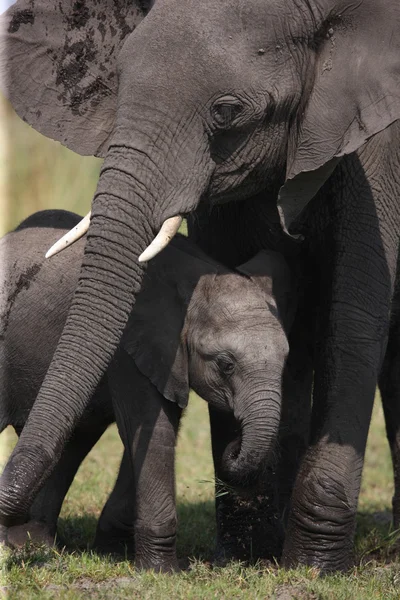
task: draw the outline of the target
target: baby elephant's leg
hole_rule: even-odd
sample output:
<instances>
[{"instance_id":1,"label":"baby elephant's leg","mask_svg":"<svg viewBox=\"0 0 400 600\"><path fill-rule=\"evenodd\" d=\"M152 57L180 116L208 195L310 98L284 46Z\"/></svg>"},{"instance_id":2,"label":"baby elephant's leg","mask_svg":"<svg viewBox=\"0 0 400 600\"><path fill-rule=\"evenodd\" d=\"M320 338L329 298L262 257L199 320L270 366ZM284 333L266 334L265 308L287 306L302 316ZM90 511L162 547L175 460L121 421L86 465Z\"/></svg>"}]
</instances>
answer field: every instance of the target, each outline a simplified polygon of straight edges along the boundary
<instances>
[{"instance_id":1,"label":"baby elephant's leg","mask_svg":"<svg viewBox=\"0 0 400 600\"><path fill-rule=\"evenodd\" d=\"M174 464L176 439L181 411L177 405L164 399L146 377L141 374L131 358L124 350L119 350L109 370L109 381L117 423L122 440L131 462L134 484L129 486L129 492L133 495L130 501L135 518L133 526L136 564L140 567L154 569L158 571L171 571L177 569L176 546L176 516Z\"/></svg>"}]
</instances>

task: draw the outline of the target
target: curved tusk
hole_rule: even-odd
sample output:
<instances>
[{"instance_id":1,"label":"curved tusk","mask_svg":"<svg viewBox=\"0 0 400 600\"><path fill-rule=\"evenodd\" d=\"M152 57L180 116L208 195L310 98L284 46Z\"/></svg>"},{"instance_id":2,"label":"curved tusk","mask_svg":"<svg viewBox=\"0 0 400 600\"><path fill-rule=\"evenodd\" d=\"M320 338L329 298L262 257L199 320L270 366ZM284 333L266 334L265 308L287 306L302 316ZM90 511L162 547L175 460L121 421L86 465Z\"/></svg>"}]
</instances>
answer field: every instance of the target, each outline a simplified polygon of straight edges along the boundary
<instances>
[{"instance_id":1,"label":"curved tusk","mask_svg":"<svg viewBox=\"0 0 400 600\"><path fill-rule=\"evenodd\" d=\"M74 242L81 238L88 230L90 224L91 210L78 224L63 236L54 244L51 247L46 253L45 258L48 258L56 254L70 245Z\"/></svg>"},{"instance_id":2,"label":"curved tusk","mask_svg":"<svg viewBox=\"0 0 400 600\"><path fill-rule=\"evenodd\" d=\"M139 262L147 262L153 258L165 248L178 231L183 219L179 214L166 220L163 224L158 234L151 243L138 258Z\"/></svg>"}]
</instances>

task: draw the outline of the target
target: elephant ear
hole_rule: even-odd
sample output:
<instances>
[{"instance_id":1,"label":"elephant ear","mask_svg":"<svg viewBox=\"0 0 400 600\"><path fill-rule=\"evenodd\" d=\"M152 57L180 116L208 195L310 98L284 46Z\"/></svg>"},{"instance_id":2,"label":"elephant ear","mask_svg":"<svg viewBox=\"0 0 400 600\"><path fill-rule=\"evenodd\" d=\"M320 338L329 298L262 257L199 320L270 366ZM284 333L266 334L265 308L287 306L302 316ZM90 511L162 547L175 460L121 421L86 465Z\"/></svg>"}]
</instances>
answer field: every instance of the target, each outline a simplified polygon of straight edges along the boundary
<instances>
[{"instance_id":1,"label":"elephant ear","mask_svg":"<svg viewBox=\"0 0 400 600\"><path fill-rule=\"evenodd\" d=\"M372 136L383 130L400 117L400 2L392 0L385 1L367 0L356 2L349 0L317 0L317 12L312 21L319 23L312 45L315 53L314 81L306 103L302 105L290 134L286 181L279 194L279 207L282 223L286 231L293 227L297 218L308 203L332 173L340 158L357 150Z\"/></svg>"},{"instance_id":2,"label":"elephant ear","mask_svg":"<svg viewBox=\"0 0 400 600\"><path fill-rule=\"evenodd\" d=\"M144 17L149 1L131 0L19 0L0 17L0 82L4 92L21 118L41 133L60 142L80 154L104 156L108 139L113 127L117 100L117 57L125 38L131 33Z\"/></svg>"},{"instance_id":3,"label":"elephant ear","mask_svg":"<svg viewBox=\"0 0 400 600\"><path fill-rule=\"evenodd\" d=\"M279 253L271 251L261 251L247 262L237 267L236 270L250 278L254 284L261 288L264 293L269 307L276 310L284 325L285 332L288 333L292 324L297 306L297 296L295 288L295 279L284 257Z\"/></svg>"},{"instance_id":4,"label":"elephant ear","mask_svg":"<svg viewBox=\"0 0 400 600\"><path fill-rule=\"evenodd\" d=\"M201 276L215 268L213 263L202 257L188 240L178 235L165 250L149 263L145 276L143 286L130 317L121 342L125 350L131 355L140 371L147 377L164 397L183 408L188 404L189 388L189 375L188 354L186 342L186 314L188 306Z\"/></svg>"}]
</instances>

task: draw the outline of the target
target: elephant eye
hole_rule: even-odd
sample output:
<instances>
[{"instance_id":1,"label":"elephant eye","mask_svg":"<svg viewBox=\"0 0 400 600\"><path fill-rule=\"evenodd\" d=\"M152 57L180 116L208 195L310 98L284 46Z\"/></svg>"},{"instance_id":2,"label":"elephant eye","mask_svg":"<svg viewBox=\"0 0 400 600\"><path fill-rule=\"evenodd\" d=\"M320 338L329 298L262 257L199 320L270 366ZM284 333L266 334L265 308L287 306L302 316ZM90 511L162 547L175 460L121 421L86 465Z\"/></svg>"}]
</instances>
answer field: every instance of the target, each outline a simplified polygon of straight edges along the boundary
<instances>
[{"instance_id":1,"label":"elephant eye","mask_svg":"<svg viewBox=\"0 0 400 600\"><path fill-rule=\"evenodd\" d=\"M244 106L238 99L233 96L224 96L215 101L211 108L211 115L215 126L219 129L225 129L231 126L233 122L243 110Z\"/></svg>"},{"instance_id":2,"label":"elephant eye","mask_svg":"<svg viewBox=\"0 0 400 600\"><path fill-rule=\"evenodd\" d=\"M231 376L235 369L235 364L232 358L231 358L227 356L219 356L216 360L217 366L221 374L225 376Z\"/></svg>"}]
</instances>

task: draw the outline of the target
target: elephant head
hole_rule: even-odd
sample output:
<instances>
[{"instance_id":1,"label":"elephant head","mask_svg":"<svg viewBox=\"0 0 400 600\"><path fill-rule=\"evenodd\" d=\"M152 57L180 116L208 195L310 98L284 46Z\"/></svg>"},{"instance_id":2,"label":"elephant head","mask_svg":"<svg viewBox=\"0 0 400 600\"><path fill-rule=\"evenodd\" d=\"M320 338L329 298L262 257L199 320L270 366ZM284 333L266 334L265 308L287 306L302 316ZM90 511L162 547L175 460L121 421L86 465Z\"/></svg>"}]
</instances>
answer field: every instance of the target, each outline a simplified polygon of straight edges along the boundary
<instances>
[{"instance_id":1,"label":"elephant head","mask_svg":"<svg viewBox=\"0 0 400 600\"><path fill-rule=\"evenodd\" d=\"M224 478L226 482L243 488L253 482L262 468L271 460L280 420L282 376L288 350L286 333L290 326L296 306L295 280L282 256L274 252L261 252L234 272L211 260L185 238L178 236L171 245L149 265L144 285L129 319L121 343L143 374L148 377L164 397L182 407L187 405L190 387L212 406L220 411L232 411L238 423L238 439L226 450L224 458Z\"/></svg>"},{"instance_id":2,"label":"elephant head","mask_svg":"<svg viewBox=\"0 0 400 600\"><path fill-rule=\"evenodd\" d=\"M132 0L18 0L2 20L1 59L6 90L18 113L34 127L82 154L97 154L105 157L92 207L92 213L80 278L61 340L21 439L3 474L0 505L3 522L21 519L55 454L59 454L63 444L115 351L143 278L143 268L137 261L165 220L192 212L201 201L215 203L244 198L267 188L278 197L283 225L287 230L334 169L340 157L357 149L369 138L400 117L399 25L400 5L393 0L227 0L223 2L190 0L157 0L154 4ZM54 396L63 397L63 413L55 415ZM48 422L41 436L31 424Z\"/></svg>"}]
</instances>

